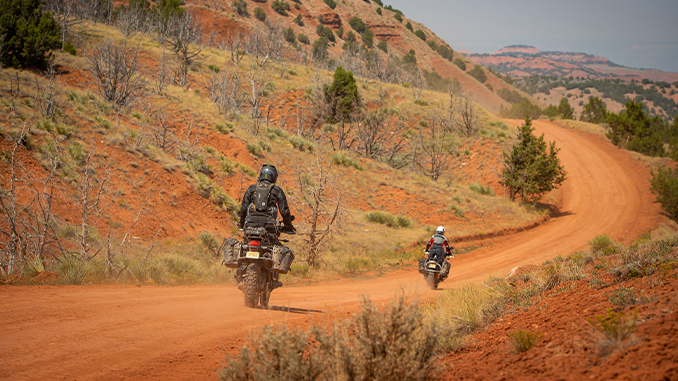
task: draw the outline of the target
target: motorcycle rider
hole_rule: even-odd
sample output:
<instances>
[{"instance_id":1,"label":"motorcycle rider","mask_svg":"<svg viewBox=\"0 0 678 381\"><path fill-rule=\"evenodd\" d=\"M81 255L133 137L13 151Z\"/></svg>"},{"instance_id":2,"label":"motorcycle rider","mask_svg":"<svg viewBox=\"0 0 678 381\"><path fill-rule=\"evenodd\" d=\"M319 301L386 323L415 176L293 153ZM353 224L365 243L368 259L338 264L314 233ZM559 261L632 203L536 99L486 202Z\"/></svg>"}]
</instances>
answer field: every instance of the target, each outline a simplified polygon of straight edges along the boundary
<instances>
[{"instance_id":1,"label":"motorcycle rider","mask_svg":"<svg viewBox=\"0 0 678 381\"><path fill-rule=\"evenodd\" d=\"M425 250L428 254L428 260L436 260L445 270L445 267L448 271L442 274L442 280L446 279L449 273L450 264L444 258L449 257L455 258L451 252L454 248L450 247L447 239L444 235L446 229L442 226L439 226L436 230L436 232L428 242ZM443 266L443 262L447 262L447 266Z\"/></svg>"},{"instance_id":2,"label":"motorcycle rider","mask_svg":"<svg viewBox=\"0 0 678 381\"><path fill-rule=\"evenodd\" d=\"M283 246L277 238L276 229L278 211L282 217L283 225L282 231L287 231L294 232L295 228L292 224L294 217L290 212L286 197L284 191L280 187L276 185L278 174L276 167L265 163L260 170L256 183L250 185L243 197L239 214L238 230L242 230L252 227L262 227L266 229L275 245ZM278 273L272 271L273 279L273 289L281 287L282 283L278 281ZM239 269L236 273L236 279L240 284L241 278Z\"/></svg>"}]
</instances>

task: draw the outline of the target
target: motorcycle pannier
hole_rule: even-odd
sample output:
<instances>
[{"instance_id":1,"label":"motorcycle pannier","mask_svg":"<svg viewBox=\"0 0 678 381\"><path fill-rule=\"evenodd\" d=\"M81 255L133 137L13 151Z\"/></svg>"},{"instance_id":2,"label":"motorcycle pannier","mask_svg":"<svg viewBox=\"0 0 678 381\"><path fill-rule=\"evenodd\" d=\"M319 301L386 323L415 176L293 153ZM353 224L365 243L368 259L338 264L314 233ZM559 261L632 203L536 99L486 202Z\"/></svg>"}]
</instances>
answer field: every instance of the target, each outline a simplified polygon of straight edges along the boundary
<instances>
[{"instance_id":1,"label":"motorcycle pannier","mask_svg":"<svg viewBox=\"0 0 678 381\"><path fill-rule=\"evenodd\" d=\"M418 269L419 273L424 274L425 272L425 264L427 259L425 258L420 258L418 262Z\"/></svg>"},{"instance_id":2,"label":"motorcycle pannier","mask_svg":"<svg viewBox=\"0 0 678 381\"><path fill-rule=\"evenodd\" d=\"M286 274L289 272L292 262L295 257L294 253L289 248L282 246L275 246L273 250L273 266L272 270L277 273L282 274Z\"/></svg>"},{"instance_id":3,"label":"motorcycle pannier","mask_svg":"<svg viewBox=\"0 0 678 381\"><path fill-rule=\"evenodd\" d=\"M222 264L229 268L237 268L238 266L237 262L240 254L241 249L241 245L239 241L235 239L231 238L224 241L223 247L223 259Z\"/></svg>"},{"instance_id":4,"label":"motorcycle pannier","mask_svg":"<svg viewBox=\"0 0 678 381\"><path fill-rule=\"evenodd\" d=\"M441 272L441 276L442 274L443 278L447 278L448 277L451 266L451 264L447 261L443 261Z\"/></svg>"}]
</instances>

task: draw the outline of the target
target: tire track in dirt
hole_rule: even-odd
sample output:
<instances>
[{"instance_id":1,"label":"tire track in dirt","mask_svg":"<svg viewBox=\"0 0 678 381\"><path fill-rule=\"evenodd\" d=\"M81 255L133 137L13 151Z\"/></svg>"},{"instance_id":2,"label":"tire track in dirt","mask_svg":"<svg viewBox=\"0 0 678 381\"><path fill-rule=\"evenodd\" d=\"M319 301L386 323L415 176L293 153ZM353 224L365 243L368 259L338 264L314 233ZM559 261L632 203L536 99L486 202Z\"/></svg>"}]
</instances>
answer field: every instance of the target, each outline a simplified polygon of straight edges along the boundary
<instances>
[{"instance_id":1,"label":"tire track in dirt","mask_svg":"<svg viewBox=\"0 0 678 381\"><path fill-rule=\"evenodd\" d=\"M264 324L284 322L294 326L307 326L311 323L344 316L357 309L362 295L369 295L372 300L385 301L402 291L419 299L435 297L436 292L427 290L422 277L412 268L373 279L348 279L304 287L283 288L272 293L273 310L254 310L245 308L242 293L232 286L139 287L128 286L38 287L2 287L1 312L0 379L75 379L84 380L155 379L213 379L225 356L234 356L249 333L255 332ZM541 264L543 260L584 248L593 235L604 233L621 240L629 240L657 226L659 222L659 208L649 190L649 171L602 138L542 121L534 121L535 129L562 149L559 155L569 177L558 192L560 215L533 229L487 241L485 247L452 259L451 282L442 285L448 287L482 279L491 274L503 274L517 265L536 263Z\"/></svg>"}]
</instances>

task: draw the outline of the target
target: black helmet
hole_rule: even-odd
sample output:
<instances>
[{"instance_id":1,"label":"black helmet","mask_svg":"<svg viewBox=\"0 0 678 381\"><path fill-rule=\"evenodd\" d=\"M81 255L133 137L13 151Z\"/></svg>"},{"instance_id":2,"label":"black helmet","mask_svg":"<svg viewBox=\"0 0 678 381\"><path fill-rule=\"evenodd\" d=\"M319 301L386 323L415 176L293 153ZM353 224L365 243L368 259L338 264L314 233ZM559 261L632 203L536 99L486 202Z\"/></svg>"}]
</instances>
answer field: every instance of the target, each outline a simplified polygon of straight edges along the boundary
<instances>
[{"instance_id":1,"label":"black helmet","mask_svg":"<svg viewBox=\"0 0 678 381\"><path fill-rule=\"evenodd\" d=\"M273 183L276 183L278 175L278 173L274 165L264 164L261 169L257 180L261 181L262 180L267 180Z\"/></svg>"}]
</instances>

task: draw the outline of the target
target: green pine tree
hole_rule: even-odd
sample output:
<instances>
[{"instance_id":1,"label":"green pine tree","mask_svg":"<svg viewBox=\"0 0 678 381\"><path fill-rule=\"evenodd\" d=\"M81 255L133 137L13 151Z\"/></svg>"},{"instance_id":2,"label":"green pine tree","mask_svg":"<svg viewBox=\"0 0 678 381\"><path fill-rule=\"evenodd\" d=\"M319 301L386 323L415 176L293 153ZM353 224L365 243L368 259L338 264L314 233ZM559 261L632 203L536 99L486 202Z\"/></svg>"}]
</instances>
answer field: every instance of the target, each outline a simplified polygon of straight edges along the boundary
<instances>
[{"instance_id":1,"label":"green pine tree","mask_svg":"<svg viewBox=\"0 0 678 381\"><path fill-rule=\"evenodd\" d=\"M4 53L1 59L4 65L17 68L30 67L45 68L51 56L50 50L61 48L60 28L50 12L43 12L41 0L0 0L0 36L3 36L3 47Z\"/></svg>"},{"instance_id":2,"label":"green pine tree","mask_svg":"<svg viewBox=\"0 0 678 381\"><path fill-rule=\"evenodd\" d=\"M500 183L508 189L511 200L515 200L518 195L524 202L536 202L546 193L558 187L565 179L566 172L562 166L557 156L559 150L555 146L555 142L551 142L548 147L543 135L538 138L533 135L534 130L531 119L527 117L524 124L518 128L517 138L512 150L503 154L504 160L504 166L501 176Z\"/></svg>"},{"instance_id":3,"label":"green pine tree","mask_svg":"<svg viewBox=\"0 0 678 381\"><path fill-rule=\"evenodd\" d=\"M331 114L328 120L331 123L343 121L347 121L355 109L359 107L360 99L356 82L352 72L344 70L340 65L335 71L332 85L326 85L324 90L326 101L330 106Z\"/></svg>"}]
</instances>

